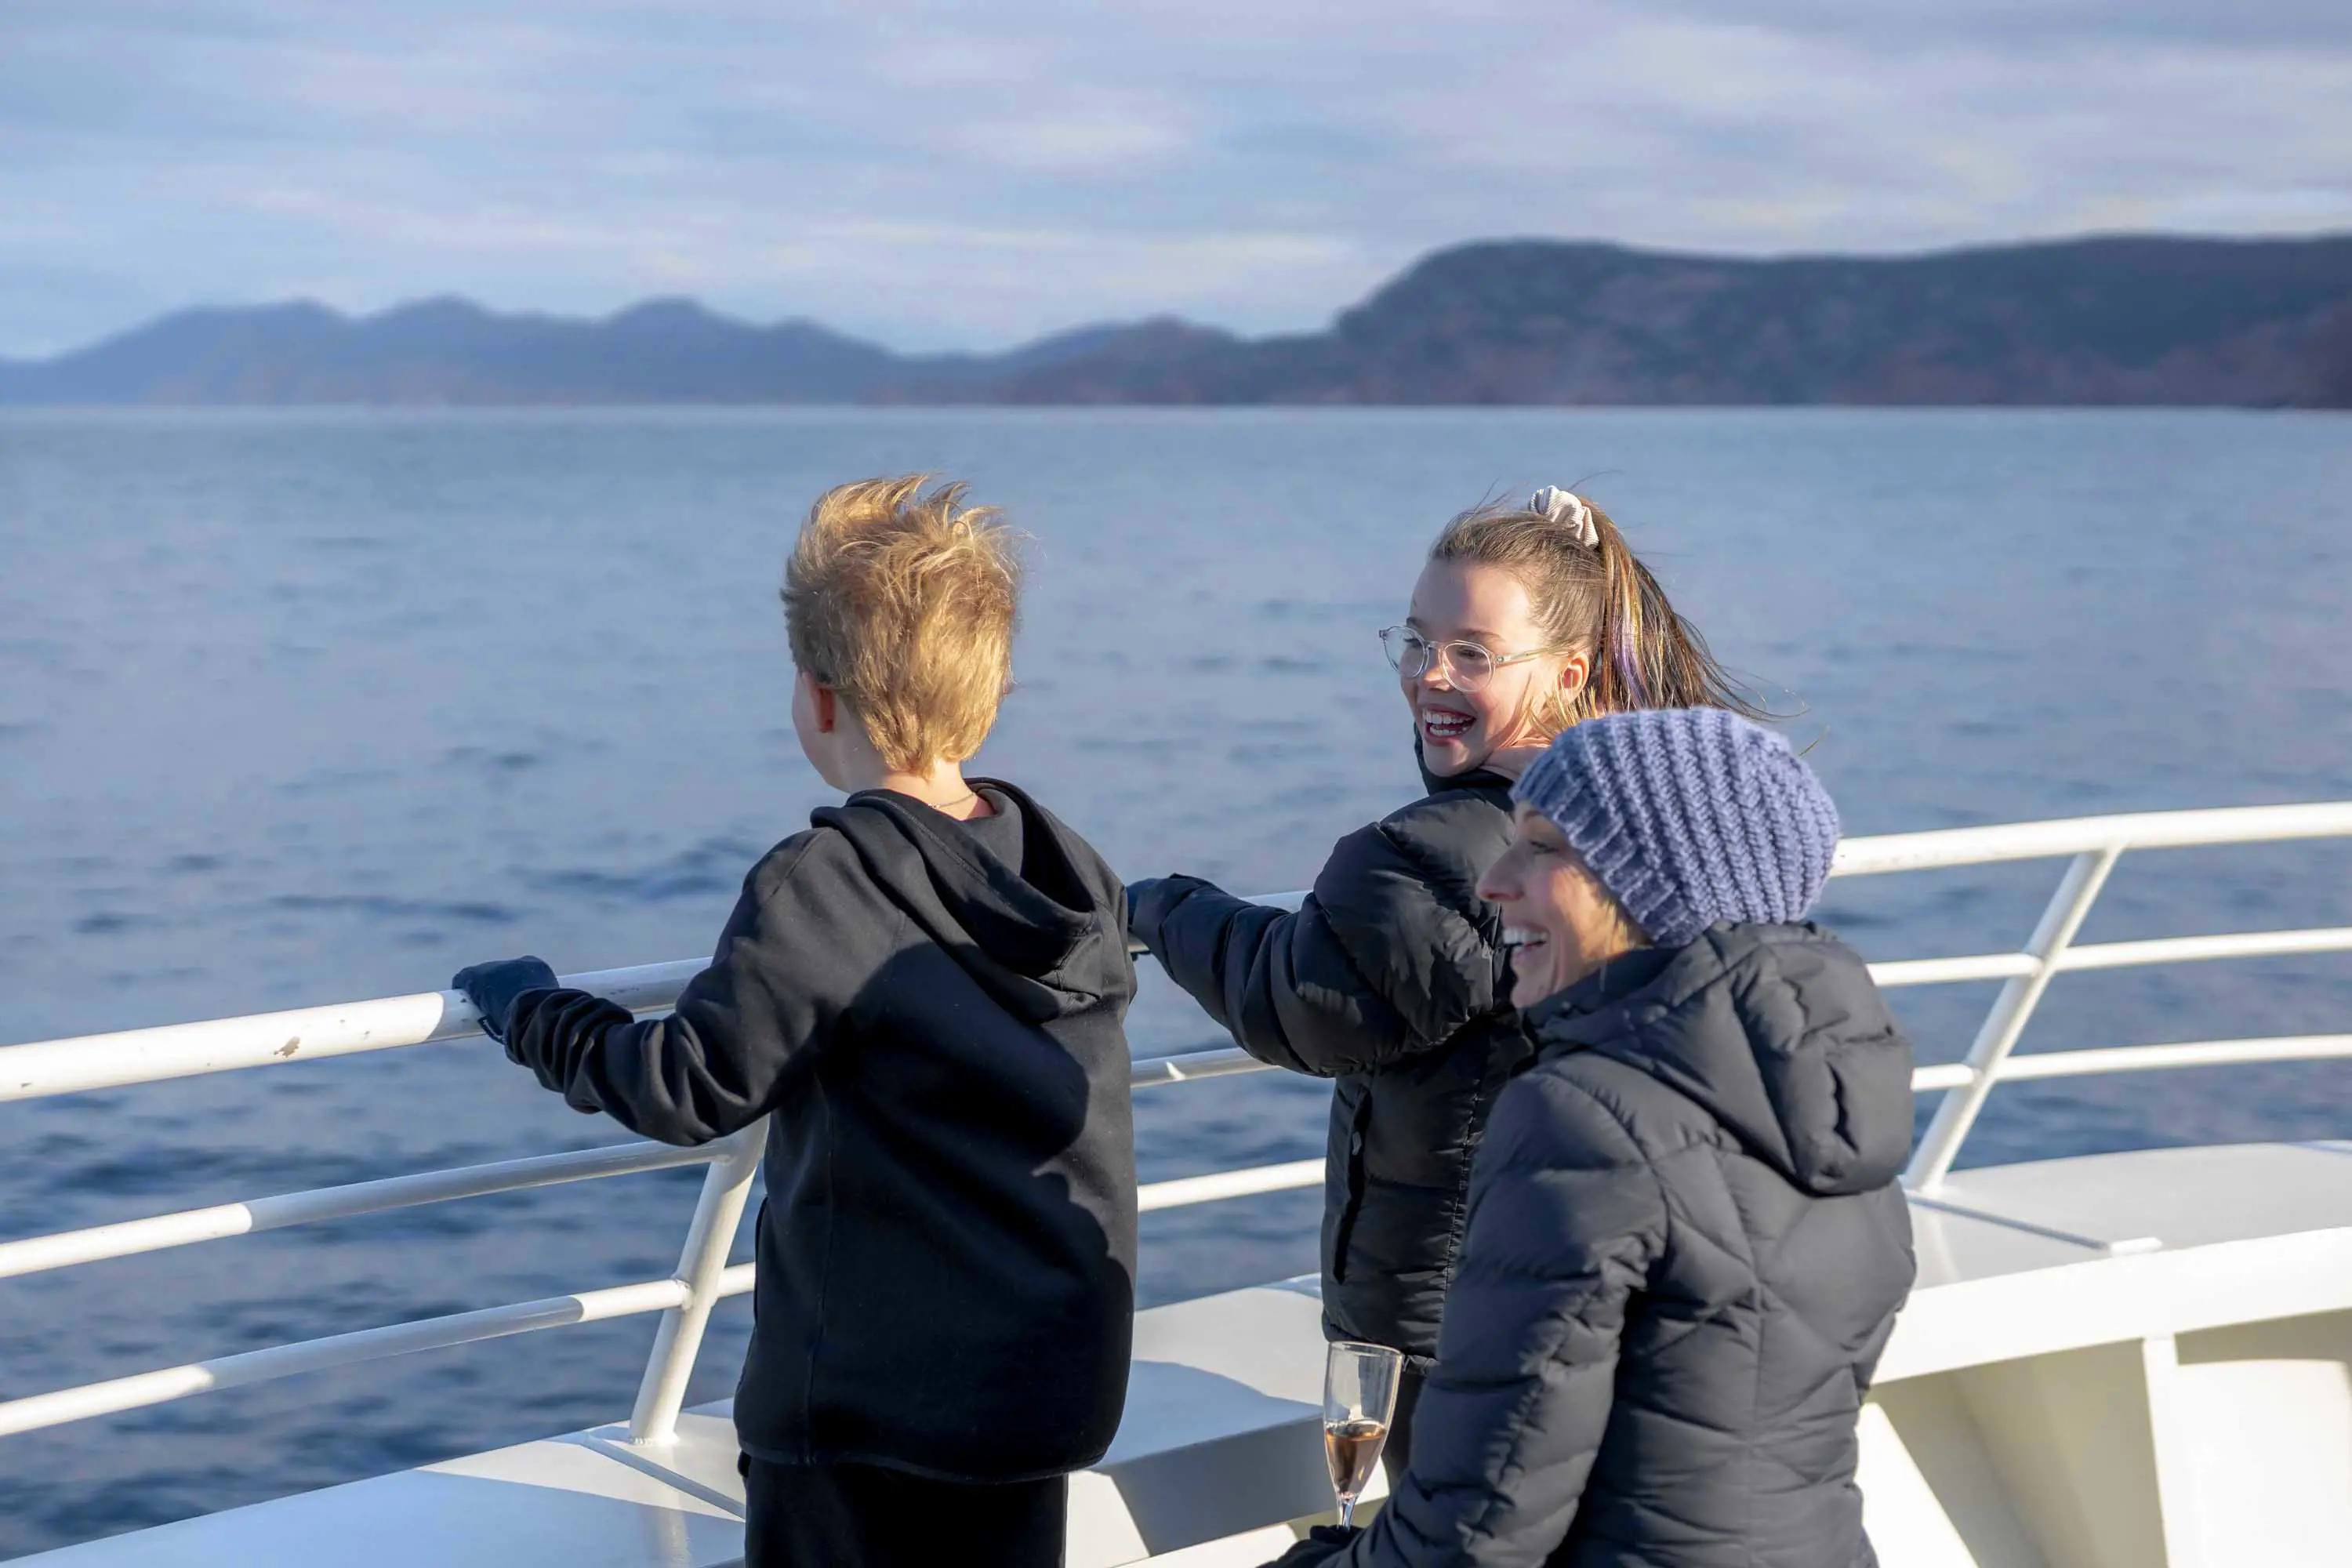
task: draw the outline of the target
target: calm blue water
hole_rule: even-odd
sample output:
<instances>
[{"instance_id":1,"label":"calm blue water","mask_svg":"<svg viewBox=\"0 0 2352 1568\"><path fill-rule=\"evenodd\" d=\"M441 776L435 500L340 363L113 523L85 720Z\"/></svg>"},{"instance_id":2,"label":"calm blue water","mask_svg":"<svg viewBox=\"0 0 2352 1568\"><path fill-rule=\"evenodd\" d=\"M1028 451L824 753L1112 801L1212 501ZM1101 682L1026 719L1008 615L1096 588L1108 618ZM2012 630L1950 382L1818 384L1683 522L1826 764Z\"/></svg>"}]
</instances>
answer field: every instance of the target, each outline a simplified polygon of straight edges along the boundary
<instances>
[{"instance_id":1,"label":"calm blue water","mask_svg":"<svg viewBox=\"0 0 2352 1568\"><path fill-rule=\"evenodd\" d=\"M22 1040L436 987L462 963L531 950L570 971L705 952L746 865L825 797L792 745L776 575L802 508L835 479L922 467L968 476L1037 541L1015 695L982 763L1036 790L1133 875L1181 868L1254 889L1303 885L1332 839L1412 793L1408 728L1371 631L1398 614L1422 548L1444 516L1488 493L1586 478L1726 657L1773 690L1859 833L2131 809L2352 797L2352 418L2304 415L2042 413L802 413L0 416L0 1041ZM0 1284L0 1390L16 1394L298 1337L653 1276L673 1265L695 1178L637 1177L216 1244ZM608 1419L625 1413L651 1329L643 1320L563 1331L198 1399L0 1444L0 1556ZM567 1111L485 1041L0 1109L0 1236L22 1235L412 1169L611 1141L617 1130ZM2305 1067L2157 1075L2002 1090L1969 1149L1971 1162L2214 1138L2352 1134L2352 1070ZM2066 979L2052 993L2027 1049L2352 1027L2352 963L2305 960ZM2352 853L2334 846L2127 859L2088 938L2352 921ZM1846 884L1829 913L1874 956L1983 951L2022 939L2056 866ZM1147 1095L1139 1112L1146 1179L1317 1152L1323 1092L1268 1075ZM1164 1214L1147 1222L1142 1290L1154 1302L1311 1268L1313 1194ZM1958 1055L1990 988L1901 994L1927 1060ZM1201 1044L1206 1026L1161 990L1136 1016L1139 1052ZM694 1396L727 1392L749 1312L723 1308Z\"/></svg>"}]
</instances>

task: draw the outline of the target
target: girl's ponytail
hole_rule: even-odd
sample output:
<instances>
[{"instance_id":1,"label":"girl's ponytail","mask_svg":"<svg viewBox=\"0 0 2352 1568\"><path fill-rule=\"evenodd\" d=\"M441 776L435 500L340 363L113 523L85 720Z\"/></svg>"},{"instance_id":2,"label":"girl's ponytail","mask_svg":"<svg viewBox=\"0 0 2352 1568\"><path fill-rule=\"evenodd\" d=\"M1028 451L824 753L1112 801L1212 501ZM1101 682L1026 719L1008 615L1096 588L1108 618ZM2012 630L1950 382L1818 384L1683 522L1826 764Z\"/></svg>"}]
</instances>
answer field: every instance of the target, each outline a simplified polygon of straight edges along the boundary
<instances>
[{"instance_id":1,"label":"girl's ponytail","mask_svg":"<svg viewBox=\"0 0 2352 1568\"><path fill-rule=\"evenodd\" d=\"M1675 610L1651 572L1635 555L1609 515L1571 491L1547 486L1523 508L1488 504L1461 514L1450 522L1431 549L1431 560L1492 565L1512 572L1525 585L1550 647L1561 653L1586 652L1591 662L1587 683L1572 700L1552 687L1536 718L1544 733L1555 733L1597 714L1655 708L1717 707L1758 719L1769 716L1712 656L1699 632Z\"/></svg>"},{"instance_id":2,"label":"girl's ponytail","mask_svg":"<svg viewBox=\"0 0 2352 1568\"><path fill-rule=\"evenodd\" d=\"M1602 606L1592 650L1591 713L1652 709L1716 707L1759 719L1767 716L1713 657L1699 631L1673 606L1654 574L1636 556L1607 514L1591 507L1600 534L1596 550L1603 567Z\"/></svg>"}]
</instances>

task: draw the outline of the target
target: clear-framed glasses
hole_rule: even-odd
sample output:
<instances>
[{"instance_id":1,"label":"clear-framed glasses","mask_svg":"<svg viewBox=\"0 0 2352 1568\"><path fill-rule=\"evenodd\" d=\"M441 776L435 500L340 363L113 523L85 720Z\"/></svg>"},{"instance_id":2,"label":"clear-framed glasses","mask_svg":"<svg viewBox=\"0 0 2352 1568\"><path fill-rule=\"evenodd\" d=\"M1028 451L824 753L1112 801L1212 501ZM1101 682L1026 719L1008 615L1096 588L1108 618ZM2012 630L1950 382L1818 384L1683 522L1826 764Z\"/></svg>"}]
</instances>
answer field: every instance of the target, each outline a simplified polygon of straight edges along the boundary
<instances>
[{"instance_id":1,"label":"clear-framed glasses","mask_svg":"<svg viewBox=\"0 0 2352 1568\"><path fill-rule=\"evenodd\" d=\"M1435 643L1410 626L1392 626L1382 629L1379 635L1389 662L1409 679L1420 679L1442 657L1450 686L1458 690L1473 694L1487 685L1496 668L1543 657L1543 649L1504 655L1496 654L1480 644L1466 639Z\"/></svg>"}]
</instances>

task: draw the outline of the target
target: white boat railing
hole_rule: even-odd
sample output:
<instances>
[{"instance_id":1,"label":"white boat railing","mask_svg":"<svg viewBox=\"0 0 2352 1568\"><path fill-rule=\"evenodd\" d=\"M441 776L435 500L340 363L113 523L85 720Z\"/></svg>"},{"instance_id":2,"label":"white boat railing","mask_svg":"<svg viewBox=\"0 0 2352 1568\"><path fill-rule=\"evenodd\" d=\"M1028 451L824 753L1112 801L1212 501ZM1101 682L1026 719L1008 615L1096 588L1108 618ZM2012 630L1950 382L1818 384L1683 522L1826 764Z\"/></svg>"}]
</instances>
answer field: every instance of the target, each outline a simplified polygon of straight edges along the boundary
<instances>
[{"instance_id":1,"label":"white boat railing","mask_svg":"<svg viewBox=\"0 0 2352 1568\"><path fill-rule=\"evenodd\" d=\"M306 1223L361 1216L419 1205L693 1164L709 1167L673 1276L327 1336L0 1402L0 1436L162 1403L214 1389L579 1322L651 1312L663 1314L630 1418L632 1442L670 1441L710 1310L719 1300L751 1289L754 1266L726 1264L758 1165L764 1123L699 1149L631 1142L299 1192L0 1243L0 1279ZM2231 933L2078 945L2074 937L2126 850L2352 837L2352 802L2105 816L1851 839L1840 846L1832 876L1864 876L2066 856L2067 871L2021 951L1872 963L1877 983L1891 987L2001 980L2003 984L1962 1061L1919 1068L1914 1089L1945 1095L1904 1176L1915 1194L1933 1201L1993 1087L2003 1082L2158 1068L2352 1057L2352 1033L2126 1046L2014 1056L2014 1049L2050 982L2063 973L2225 959L2352 952L2352 927ZM0 1047L0 1101L28 1100L479 1037L478 1016L459 993L446 992ZM1313 1186L1323 1177L1318 1158L1147 1184L1139 1192L1144 1212ZM613 998L641 1016L665 1011L704 963L687 961L571 975L563 983ZM1265 1068L1240 1049L1224 1047L1135 1061L1135 1089L1182 1083ZM1264 900L1294 906L1302 894Z\"/></svg>"}]
</instances>

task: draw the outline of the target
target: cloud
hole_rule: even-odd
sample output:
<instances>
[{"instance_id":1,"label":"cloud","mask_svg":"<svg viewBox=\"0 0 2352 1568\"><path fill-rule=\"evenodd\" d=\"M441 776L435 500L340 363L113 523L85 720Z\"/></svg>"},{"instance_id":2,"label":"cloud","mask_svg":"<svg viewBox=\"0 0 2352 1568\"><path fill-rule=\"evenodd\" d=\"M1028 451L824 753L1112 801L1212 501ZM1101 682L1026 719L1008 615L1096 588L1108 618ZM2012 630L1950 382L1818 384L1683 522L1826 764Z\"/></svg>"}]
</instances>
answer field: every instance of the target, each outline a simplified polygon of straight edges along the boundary
<instances>
[{"instance_id":1,"label":"cloud","mask_svg":"<svg viewBox=\"0 0 2352 1568\"><path fill-rule=\"evenodd\" d=\"M999 164L1010 169L1052 174L1133 175L1149 166L1166 163L1186 148L1189 138L1181 114L1167 107L1107 94L1041 111L1034 107L953 127L942 142L972 162Z\"/></svg>"},{"instance_id":2,"label":"cloud","mask_svg":"<svg viewBox=\"0 0 2352 1568\"><path fill-rule=\"evenodd\" d=\"M328 226L347 236L404 246L426 247L453 253L534 253L554 255L616 247L641 237L627 228L611 224L572 220L533 210L500 207L419 208L300 186L269 185L227 193L228 203L252 212Z\"/></svg>"},{"instance_id":3,"label":"cloud","mask_svg":"<svg viewBox=\"0 0 2352 1568\"><path fill-rule=\"evenodd\" d=\"M940 0L790 8L713 0L656 6L594 0L416 0L397 8L262 0L187 8L135 0L14 0L0 18L0 353L49 353L174 306L314 293L355 310L448 291L506 306L602 312L651 292L691 291L752 318L808 315L909 347L997 344L1083 321L1173 310L1252 331L1313 326L1427 248L1482 236L1550 234L1732 252L1909 248L2124 226L2267 233L2352 226L2352 7L2307 0L1141 0L1115 9L1003 0L984 16Z\"/></svg>"}]
</instances>

